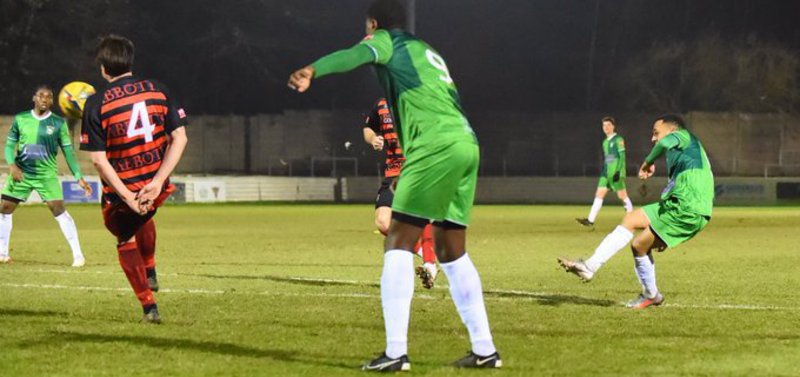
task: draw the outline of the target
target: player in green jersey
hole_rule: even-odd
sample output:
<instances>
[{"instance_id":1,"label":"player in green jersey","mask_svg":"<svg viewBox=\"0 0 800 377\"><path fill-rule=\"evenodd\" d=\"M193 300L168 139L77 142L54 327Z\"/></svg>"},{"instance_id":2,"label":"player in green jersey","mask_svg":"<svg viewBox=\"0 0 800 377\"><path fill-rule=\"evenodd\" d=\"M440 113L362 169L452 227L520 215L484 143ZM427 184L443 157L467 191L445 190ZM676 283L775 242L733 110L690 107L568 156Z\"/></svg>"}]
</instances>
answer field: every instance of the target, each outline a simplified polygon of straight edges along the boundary
<instances>
[{"instance_id":1,"label":"player in green jersey","mask_svg":"<svg viewBox=\"0 0 800 377\"><path fill-rule=\"evenodd\" d=\"M601 266L632 240L631 246L634 256L636 274L642 287L642 293L626 305L631 308L640 309L663 303L665 297L657 290L652 250L662 251L676 246L691 239L707 225L711 218L714 195L714 181L708 157L699 139L686 129L683 119L676 115L663 115L654 122L652 140L655 145L640 168L639 179L649 179L655 171L654 161L665 154L669 180L658 203L649 204L626 215L621 224L603 240L589 259L575 261L559 257L559 262L567 271L575 274L585 281L590 281ZM633 232L638 229L642 231L634 238Z\"/></svg>"},{"instance_id":2,"label":"player in green jersey","mask_svg":"<svg viewBox=\"0 0 800 377\"><path fill-rule=\"evenodd\" d=\"M9 255L9 243L12 226L12 215L20 202L27 200L32 191L36 190L52 212L70 246L73 256L72 267L82 267L86 262L81 250L76 227L74 221L64 207L61 184L58 178L58 169L56 159L59 147L63 150L65 158L74 177L85 192L87 196L91 195L92 189L82 177L75 155L66 121L50 111L53 101L53 92L49 87L39 86L33 96L34 108L30 111L22 112L15 117L8 135L5 151L6 161L10 169L10 173L2 190L2 202L0 206L0 263L8 263L12 260Z\"/></svg>"},{"instance_id":3,"label":"player in green jersey","mask_svg":"<svg viewBox=\"0 0 800 377\"><path fill-rule=\"evenodd\" d=\"M616 192L618 197L622 201L627 214L633 210L633 206L625 188L626 168L625 146L623 137L615 132L616 126L616 122L614 118L605 116L602 120L602 129L606 137L602 144L604 159L603 167L596 192L594 201L589 214L587 218L580 218L576 219L582 226L592 227L599 212L603 204L604 199L609 189Z\"/></svg>"},{"instance_id":4,"label":"player in green jersey","mask_svg":"<svg viewBox=\"0 0 800 377\"><path fill-rule=\"evenodd\" d=\"M330 74L350 71L362 65L372 64L395 116L395 124L406 158L400 174L392 207L392 219L385 242L384 266L381 281L381 293L387 344L385 353L363 366L366 371L397 371L410 369L407 353L407 333L414 286L414 260L413 247L429 220L433 220L437 258L450 283L450 292L457 309L469 333L473 349L454 364L459 367L499 368L502 363L493 343L484 303L480 277L465 250L466 228L469 223L477 177L479 150L476 138L461 108L458 92L444 60L431 46L405 30L405 9L398 0L377 0L367 9L366 38L351 48L332 53L290 75L289 86L300 92L306 91L313 80Z\"/></svg>"}]
</instances>

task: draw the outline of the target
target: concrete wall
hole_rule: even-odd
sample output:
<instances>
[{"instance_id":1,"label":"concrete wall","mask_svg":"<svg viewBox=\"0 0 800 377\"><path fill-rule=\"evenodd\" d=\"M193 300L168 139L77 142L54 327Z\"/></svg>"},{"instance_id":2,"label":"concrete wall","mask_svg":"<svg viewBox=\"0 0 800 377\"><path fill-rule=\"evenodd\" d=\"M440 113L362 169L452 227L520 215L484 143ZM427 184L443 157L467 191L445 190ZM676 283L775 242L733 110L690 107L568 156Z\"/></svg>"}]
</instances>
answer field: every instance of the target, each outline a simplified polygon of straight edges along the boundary
<instances>
[{"instance_id":1,"label":"concrete wall","mask_svg":"<svg viewBox=\"0 0 800 377\"><path fill-rule=\"evenodd\" d=\"M383 157L363 142L361 132L362 116L356 111L305 111L253 116L193 116L187 129L190 142L176 172L187 174L216 174L300 176L324 176L377 175ZM597 176L602 161L600 146L602 139L599 120L604 114L594 113L557 113L482 112L470 114L470 120L478 135L482 154L480 172L484 176ZM769 176L800 176L800 117L783 114L749 114L692 112L686 115L691 128L703 141L717 176L764 176L766 168ZM649 151L652 114L615 114L619 124L619 131L626 139L629 175L634 175L637 165ZM7 135L12 118L0 115L0 137ZM79 153L82 170L89 172L93 169L86 153ZM59 159L62 173L68 173L63 159ZM316 163L312 171L312 158L328 159ZM77 127L73 127L73 137L77 145ZM345 142L351 142L351 148L345 148Z\"/></svg>"}]
</instances>

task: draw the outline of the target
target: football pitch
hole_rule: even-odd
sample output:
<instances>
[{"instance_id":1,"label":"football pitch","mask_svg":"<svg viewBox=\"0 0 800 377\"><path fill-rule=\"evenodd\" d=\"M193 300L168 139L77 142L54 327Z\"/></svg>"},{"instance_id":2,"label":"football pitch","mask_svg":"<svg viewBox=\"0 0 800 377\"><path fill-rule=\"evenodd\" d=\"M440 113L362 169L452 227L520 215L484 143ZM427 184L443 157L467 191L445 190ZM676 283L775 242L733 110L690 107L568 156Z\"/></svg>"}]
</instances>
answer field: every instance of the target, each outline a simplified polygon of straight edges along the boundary
<instances>
[{"instance_id":1,"label":"football pitch","mask_svg":"<svg viewBox=\"0 0 800 377\"><path fill-rule=\"evenodd\" d=\"M162 208L156 218L158 229L158 271L162 291L156 294L164 325L140 325L141 310L118 264L113 239L103 227L98 206L72 206L68 208L77 223L88 266L72 270L69 249L49 211L42 206L22 206L15 214L10 250L16 263L0 266L0 376L112 376L135 375L162 376L364 376L358 366L383 350L384 337L379 288L382 260L382 237L373 233L371 205L176 205ZM639 293L630 251L624 250L613 258L589 285L558 268L556 256L588 256L624 213L611 203L602 210L595 232L580 228L573 219L588 212L588 206L477 206L468 238L469 253L481 274L490 324L505 366L499 371L459 371L447 365L469 350L469 340L449 295L443 273L432 290L426 290L417 282L411 317L409 349L413 375L606 376L800 376L800 248L800 213L796 207L718 207L710 224L695 240L656 256L659 287L667 299L663 306L641 311L626 310L620 304Z\"/></svg>"}]
</instances>

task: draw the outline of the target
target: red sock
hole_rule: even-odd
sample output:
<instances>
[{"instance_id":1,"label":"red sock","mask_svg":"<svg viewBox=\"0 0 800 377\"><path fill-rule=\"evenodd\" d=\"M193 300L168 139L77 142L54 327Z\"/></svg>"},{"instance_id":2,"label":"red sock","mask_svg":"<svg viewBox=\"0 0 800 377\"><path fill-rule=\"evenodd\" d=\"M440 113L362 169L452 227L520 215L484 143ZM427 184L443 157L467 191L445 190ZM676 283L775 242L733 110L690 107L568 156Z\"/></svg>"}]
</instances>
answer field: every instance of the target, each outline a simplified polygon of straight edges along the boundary
<instances>
[{"instance_id":1,"label":"red sock","mask_svg":"<svg viewBox=\"0 0 800 377\"><path fill-rule=\"evenodd\" d=\"M425 227L419 242L421 243L422 251L422 257L424 263L436 263L435 246L434 241L432 233L432 224L428 223Z\"/></svg>"},{"instance_id":2,"label":"red sock","mask_svg":"<svg viewBox=\"0 0 800 377\"><path fill-rule=\"evenodd\" d=\"M143 225L135 235L138 248L146 268L151 269L155 268L155 262L156 228L153 219L151 219Z\"/></svg>"},{"instance_id":3,"label":"red sock","mask_svg":"<svg viewBox=\"0 0 800 377\"><path fill-rule=\"evenodd\" d=\"M117 245L119 260L120 264L133 290L143 307L155 304L155 300L147 282L144 262L135 241Z\"/></svg>"}]
</instances>

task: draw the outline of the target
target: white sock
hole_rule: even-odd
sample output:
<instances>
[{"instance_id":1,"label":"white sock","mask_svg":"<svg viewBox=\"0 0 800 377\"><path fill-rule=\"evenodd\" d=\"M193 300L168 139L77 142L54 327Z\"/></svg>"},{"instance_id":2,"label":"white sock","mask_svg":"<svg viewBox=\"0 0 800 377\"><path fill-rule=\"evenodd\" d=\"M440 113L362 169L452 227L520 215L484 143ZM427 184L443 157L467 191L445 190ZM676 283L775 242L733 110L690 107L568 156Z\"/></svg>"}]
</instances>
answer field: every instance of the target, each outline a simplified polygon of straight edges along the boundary
<instances>
[{"instance_id":1,"label":"white sock","mask_svg":"<svg viewBox=\"0 0 800 377\"><path fill-rule=\"evenodd\" d=\"M634 266L634 271L637 277L638 282L640 283L642 295L643 294L647 295L646 294L647 290L644 284L644 283L638 273L638 270L635 264Z\"/></svg>"},{"instance_id":2,"label":"white sock","mask_svg":"<svg viewBox=\"0 0 800 377\"><path fill-rule=\"evenodd\" d=\"M594 223L597 216L603 204L603 198L601 198L595 197L590 212L588 216L588 220L593 223Z\"/></svg>"},{"instance_id":3,"label":"white sock","mask_svg":"<svg viewBox=\"0 0 800 377\"><path fill-rule=\"evenodd\" d=\"M611 233L609 233L596 249L591 257L585 261L586 266L594 272L595 272L620 250L624 248L633 238L633 233L619 224Z\"/></svg>"},{"instance_id":4,"label":"white sock","mask_svg":"<svg viewBox=\"0 0 800 377\"><path fill-rule=\"evenodd\" d=\"M627 213L629 213L633 211L633 205L629 197L627 197L623 200L623 204L625 209Z\"/></svg>"},{"instance_id":5,"label":"white sock","mask_svg":"<svg viewBox=\"0 0 800 377\"><path fill-rule=\"evenodd\" d=\"M66 211L54 218L58 223L71 249L73 255L73 259L80 259L84 258L81 249L79 241L77 229L74 221L67 211Z\"/></svg>"},{"instance_id":6,"label":"white sock","mask_svg":"<svg viewBox=\"0 0 800 377\"><path fill-rule=\"evenodd\" d=\"M647 298L653 298L659 293L656 285L655 266L648 255L639 257L639 256L634 257L637 276L644 287L644 293Z\"/></svg>"},{"instance_id":7,"label":"white sock","mask_svg":"<svg viewBox=\"0 0 800 377\"><path fill-rule=\"evenodd\" d=\"M472 352L481 356L487 356L497 352L493 343L483 298L483 293L480 278L477 270L466 252L462 257L452 262L440 264L448 279L452 298L463 322L468 330L472 346Z\"/></svg>"},{"instance_id":8,"label":"white sock","mask_svg":"<svg viewBox=\"0 0 800 377\"><path fill-rule=\"evenodd\" d=\"M12 227L12 214L0 214L0 256L9 256L9 246L10 238Z\"/></svg>"},{"instance_id":9,"label":"white sock","mask_svg":"<svg viewBox=\"0 0 800 377\"><path fill-rule=\"evenodd\" d=\"M414 289L414 256L410 251L396 249L385 252L383 270L381 281L381 297L386 333L386 355L391 358L397 358L407 354L407 336L410 313L410 307Z\"/></svg>"}]
</instances>

